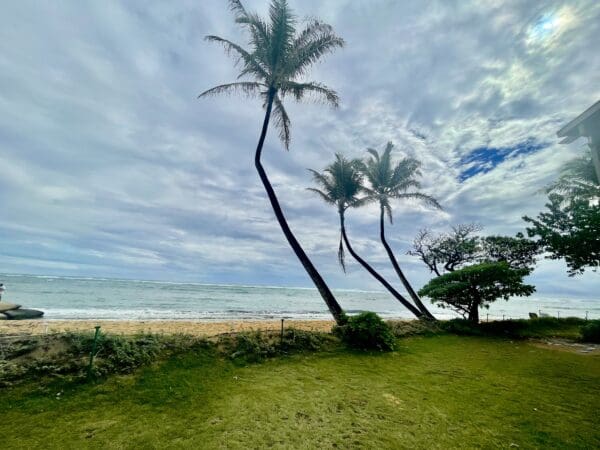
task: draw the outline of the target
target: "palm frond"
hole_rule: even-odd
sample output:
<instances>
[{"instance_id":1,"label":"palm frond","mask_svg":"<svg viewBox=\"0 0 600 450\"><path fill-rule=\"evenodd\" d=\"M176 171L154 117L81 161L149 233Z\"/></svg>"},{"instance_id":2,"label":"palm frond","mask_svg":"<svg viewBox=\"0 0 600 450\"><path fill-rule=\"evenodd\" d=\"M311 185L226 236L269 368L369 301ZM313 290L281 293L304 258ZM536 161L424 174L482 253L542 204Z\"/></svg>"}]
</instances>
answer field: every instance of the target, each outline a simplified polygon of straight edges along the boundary
<instances>
[{"instance_id":1,"label":"palm frond","mask_svg":"<svg viewBox=\"0 0 600 450\"><path fill-rule=\"evenodd\" d=\"M236 64L243 60L245 73L251 73L263 80L268 80L269 76L266 70L261 65L254 56L245 50L239 45L229 40L213 35L209 35L204 38L210 42L215 42L221 44L224 48L227 54L229 55L234 51L238 57Z\"/></svg>"},{"instance_id":2,"label":"palm frond","mask_svg":"<svg viewBox=\"0 0 600 450\"><path fill-rule=\"evenodd\" d=\"M275 72L274 75L281 72L281 67L284 66L292 44L292 39L295 32L295 18L291 13L287 4L287 0L272 0L269 11L270 21L271 48L270 57L271 68Z\"/></svg>"},{"instance_id":3,"label":"palm frond","mask_svg":"<svg viewBox=\"0 0 600 450\"><path fill-rule=\"evenodd\" d=\"M319 184L323 187L328 191L332 192L334 188L331 181L329 180L327 176L315 170L311 169L306 169L312 174L313 178L314 181Z\"/></svg>"},{"instance_id":4,"label":"palm frond","mask_svg":"<svg viewBox=\"0 0 600 450\"><path fill-rule=\"evenodd\" d=\"M261 91L261 88L268 88L265 85L257 82L234 82L236 83L231 83L219 85L205 91L198 95L198 98L207 96L240 92L250 97L260 95Z\"/></svg>"},{"instance_id":5,"label":"palm frond","mask_svg":"<svg viewBox=\"0 0 600 450\"><path fill-rule=\"evenodd\" d=\"M335 107L339 107L339 97L335 91L320 83L312 82L304 83L300 83L292 81L288 81L279 85L283 94L292 94L297 101L302 100L305 96L309 96L316 101L320 101L324 103L328 103Z\"/></svg>"},{"instance_id":6,"label":"palm frond","mask_svg":"<svg viewBox=\"0 0 600 450\"><path fill-rule=\"evenodd\" d=\"M236 17L243 17L247 15L247 13L243 5L240 0L229 0L229 4L230 8L234 13Z\"/></svg>"},{"instance_id":7,"label":"palm frond","mask_svg":"<svg viewBox=\"0 0 600 450\"><path fill-rule=\"evenodd\" d=\"M366 196L358 198L354 198L349 205L351 207L355 208L359 208L375 201L372 197Z\"/></svg>"},{"instance_id":8,"label":"palm frond","mask_svg":"<svg viewBox=\"0 0 600 450\"><path fill-rule=\"evenodd\" d=\"M414 199L419 200L434 208L442 210L443 208L435 198L429 195L421 193L413 192L415 193L403 193L396 196L396 198L401 199Z\"/></svg>"},{"instance_id":9,"label":"palm frond","mask_svg":"<svg viewBox=\"0 0 600 450\"><path fill-rule=\"evenodd\" d=\"M286 150L289 150L289 144L291 139L290 132L290 120L288 115L279 96L277 94L274 99L274 107L273 111L275 119L275 124L279 131L279 136L281 140L284 144Z\"/></svg>"},{"instance_id":10,"label":"palm frond","mask_svg":"<svg viewBox=\"0 0 600 450\"><path fill-rule=\"evenodd\" d=\"M392 210L391 206L388 202L384 207L386 214L391 225L393 222Z\"/></svg>"},{"instance_id":11,"label":"palm frond","mask_svg":"<svg viewBox=\"0 0 600 450\"><path fill-rule=\"evenodd\" d=\"M378 154L377 150L371 148L367 148L367 152L371 154L375 160L375 161L379 161L379 152Z\"/></svg>"},{"instance_id":12,"label":"palm frond","mask_svg":"<svg viewBox=\"0 0 600 450\"><path fill-rule=\"evenodd\" d=\"M332 30L323 28L318 35L306 40L305 44L299 47L293 49L293 55L290 59L289 66L286 71L292 78L303 75L307 72L308 68L319 60L323 56L336 50L343 47L345 43L343 39L334 34Z\"/></svg>"},{"instance_id":13,"label":"palm frond","mask_svg":"<svg viewBox=\"0 0 600 450\"><path fill-rule=\"evenodd\" d=\"M319 195L326 203L331 204L336 204L336 203L335 199L334 199L322 191L316 188L312 188L308 187L310 188L306 188L307 190L315 193Z\"/></svg>"},{"instance_id":14,"label":"palm frond","mask_svg":"<svg viewBox=\"0 0 600 450\"><path fill-rule=\"evenodd\" d=\"M300 32L294 41L293 48L299 48L305 46L309 41L318 37L323 34L328 33L333 34L333 28L329 25L324 23L317 19L311 19L307 24L304 29Z\"/></svg>"},{"instance_id":15,"label":"palm frond","mask_svg":"<svg viewBox=\"0 0 600 450\"><path fill-rule=\"evenodd\" d=\"M339 245L337 256L338 256L338 261L344 273L346 273L345 259L345 255L343 243L343 238L341 235Z\"/></svg>"}]
</instances>

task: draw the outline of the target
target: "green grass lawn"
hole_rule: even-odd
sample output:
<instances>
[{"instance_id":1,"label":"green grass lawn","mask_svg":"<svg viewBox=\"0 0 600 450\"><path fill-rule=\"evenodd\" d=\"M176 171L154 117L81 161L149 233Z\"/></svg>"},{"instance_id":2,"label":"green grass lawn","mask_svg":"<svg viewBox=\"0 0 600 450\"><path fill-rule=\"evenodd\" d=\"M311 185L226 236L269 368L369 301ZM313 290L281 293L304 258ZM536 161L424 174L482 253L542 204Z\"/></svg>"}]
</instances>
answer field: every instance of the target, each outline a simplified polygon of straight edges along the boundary
<instances>
[{"instance_id":1,"label":"green grass lawn","mask_svg":"<svg viewBox=\"0 0 600 450\"><path fill-rule=\"evenodd\" d=\"M0 400L1 448L375 448L600 448L600 357L540 348L526 342L477 337L440 336L399 339L399 350L389 354L362 354L341 350L273 359L243 367L202 350L138 371L135 375L112 377L100 384L70 386L57 398L58 388L36 388L32 383L5 389Z\"/></svg>"}]
</instances>

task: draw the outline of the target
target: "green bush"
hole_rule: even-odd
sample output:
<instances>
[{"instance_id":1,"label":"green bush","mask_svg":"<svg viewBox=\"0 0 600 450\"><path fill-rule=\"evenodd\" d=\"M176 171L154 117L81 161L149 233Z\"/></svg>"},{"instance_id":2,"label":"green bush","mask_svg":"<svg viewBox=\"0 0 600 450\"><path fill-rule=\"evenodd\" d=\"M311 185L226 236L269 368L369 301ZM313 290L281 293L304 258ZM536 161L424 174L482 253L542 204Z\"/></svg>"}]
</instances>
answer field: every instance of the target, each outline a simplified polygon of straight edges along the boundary
<instances>
[{"instance_id":1,"label":"green bush","mask_svg":"<svg viewBox=\"0 0 600 450\"><path fill-rule=\"evenodd\" d=\"M481 335L483 334L479 326L465 319L453 319L446 321L440 321L439 326L446 332L455 334L460 335Z\"/></svg>"},{"instance_id":2,"label":"green bush","mask_svg":"<svg viewBox=\"0 0 600 450\"><path fill-rule=\"evenodd\" d=\"M389 351L394 350L395 345L393 333L389 326L374 312L364 312L354 316L349 317L346 324L334 327L334 333L340 337L347 345L353 348L364 350L370 350Z\"/></svg>"},{"instance_id":3,"label":"green bush","mask_svg":"<svg viewBox=\"0 0 600 450\"><path fill-rule=\"evenodd\" d=\"M285 353L295 353L307 351L311 352L320 350L329 344L334 344L335 338L326 333L311 332L294 329L286 329L283 334L283 340L280 332L267 332L259 331L245 332L229 335L224 335L219 338L217 345L221 353L223 353L233 359L243 363L247 362L251 363L260 361L266 358L273 357Z\"/></svg>"},{"instance_id":4,"label":"green bush","mask_svg":"<svg viewBox=\"0 0 600 450\"><path fill-rule=\"evenodd\" d=\"M548 318L526 319L517 319L500 321L484 322L478 324L474 324L464 319L455 319L447 321L440 321L439 326L444 330L450 333L461 335L469 335L502 337L514 339L546 338L553 337L557 337L569 339L577 339L581 325L585 323L583 319L569 317L560 319L549 317Z\"/></svg>"},{"instance_id":5,"label":"green bush","mask_svg":"<svg viewBox=\"0 0 600 450\"><path fill-rule=\"evenodd\" d=\"M418 320L391 320L386 322L391 330L393 335L398 338L421 335L431 336L432 335L439 334L442 330L438 322L434 321Z\"/></svg>"},{"instance_id":6,"label":"green bush","mask_svg":"<svg viewBox=\"0 0 600 450\"><path fill-rule=\"evenodd\" d=\"M583 341L587 342L596 343L600 343L600 320L595 320L581 327L581 334Z\"/></svg>"}]
</instances>

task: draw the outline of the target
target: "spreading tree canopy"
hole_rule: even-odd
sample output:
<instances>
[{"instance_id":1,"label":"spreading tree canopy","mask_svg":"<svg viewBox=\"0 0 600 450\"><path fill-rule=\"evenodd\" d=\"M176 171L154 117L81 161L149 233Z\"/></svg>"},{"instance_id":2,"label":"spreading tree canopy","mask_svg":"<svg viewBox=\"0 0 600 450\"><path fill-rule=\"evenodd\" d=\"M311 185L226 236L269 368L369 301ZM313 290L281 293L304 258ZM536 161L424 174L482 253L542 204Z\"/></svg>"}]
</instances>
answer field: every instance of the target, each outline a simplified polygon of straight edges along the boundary
<instances>
[{"instance_id":1,"label":"spreading tree canopy","mask_svg":"<svg viewBox=\"0 0 600 450\"><path fill-rule=\"evenodd\" d=\"M488 308L490 303L500 298L507 299L511 296L520 296L529 295L534 291L534 287L523 283L523 278L532 272L539 250L539 245L518 233L515 237L503 236L479 236L474 234L482 229L479 225L472 224L454 226L451 232L437 235L428 230L421 230L415 239L410 254L419 257L430 270L438 275L419 291L419 295L426 296L439 306L452 309L473 321L478 323L480 307Z\"/></svg>"},{"instance_id":2,"label":"spreading tree canopy","mask_svg":"<svg viewBox=\"0 0 600 450\"><path fill-rule=\"evenodd\" d=\"M531 272L526 268L517 269L511 267L506 261L501 262L486 262L465 267L434 278L419 291L419 295L428 297L435 303L444 308L451 308L475 323L479 322L479 311L481 307L488 308L491 303L501 298L507 300L512 296L527 296L532 294L535 290L534 286L523 283L523 278Z\"/></svg>"}]
</instances>

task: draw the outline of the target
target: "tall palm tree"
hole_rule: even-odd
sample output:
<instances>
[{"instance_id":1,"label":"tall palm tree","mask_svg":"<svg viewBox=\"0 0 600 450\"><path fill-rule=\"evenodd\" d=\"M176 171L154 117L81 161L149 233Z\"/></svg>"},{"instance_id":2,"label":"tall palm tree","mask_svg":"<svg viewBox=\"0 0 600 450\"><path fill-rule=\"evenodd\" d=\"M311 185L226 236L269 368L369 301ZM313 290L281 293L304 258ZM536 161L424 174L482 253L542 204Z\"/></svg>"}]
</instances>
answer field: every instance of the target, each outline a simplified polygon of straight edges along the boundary
<instances>
[{"instance_id":1,"label":"tall palm tree","mask_svg":"<svg viewBox=\"0 0 600 450\"><path fill-rule=\"evenodd\" d=\"M252 81L239 81L217 86L202 93L199 97L236 92L251 96L258 96L263 99L265 111L262 129L255 153L255 166L266 191L275 215L288 242L311 278L327 305L336 322L341 323L344 317L342 309L325 282L293 234L286 220L278 200L261 162L261 155L271 116L273 113L276 126L279 130L279 136L288 150L290 141L290 120L283 104L284 97L290 96L299 101L311 96L337 107L339 100L338 95L323 84L300 80L309 68L326 54L344 45L344 41L335 34L331 26L316 19L311 20L300 32L296 30L297 20L289 8L286 0L272 0L267 20L247 11L239 0L229 0L230 7L235 16L235 21L249 33L249 50L231 41L211 34L205 38L209 41L221 44L227 52L235 55L241 68L237 78L251 77Z\"/></svg>"},{"instance_id":2,"label":"tall palm tree","mask_svg":"<svg viewBox=\"0 0 600 450\"><path fill-rule=\"evenodd\" d=\"M337 207L340 220L340 230L341 234L338 255L341 266L345 271L344 256L344 245L353 257L397 299L418 318L422 317L423 313L415 307L397 291L377 272L363 259L356 253L351 245L346 232L345 223L345 213L348 208L361 206L370 201L371 198L364 196L360 199L359 195L363 192L363 176L361 172L362 162L357 159L349 160L340 154L336 154L334 162L325 168L323 173L310 169L314 180L321 188L307 188L311 191L316 193L327 203Z\"/></svg>"},{"instance_id":3,"label":"tall palm tree","mask_svg":"<svg viewBox=\"0 0 600 450\"><path fill-rule=\"evenodd\" d=\"M381 155L374 149L367 150L371 155L364 163L364 175L369 183L364 189L370 199L378 202L380 209L380 238L392 265L402 283L414 302L427 318L436 319L425 306L402 271L398 262L385 236L385 217L386 213L391 224L393 221L391 201L395 199L417 199L437 208L441 208L438 202L432 197L417 191L407 192L410 188L419 189L420 183L415 179L420 173L420 162L413 158L404 158L394 166L391 156L393 144L389 141Z\"/></svg>"}]
</instances>

